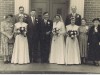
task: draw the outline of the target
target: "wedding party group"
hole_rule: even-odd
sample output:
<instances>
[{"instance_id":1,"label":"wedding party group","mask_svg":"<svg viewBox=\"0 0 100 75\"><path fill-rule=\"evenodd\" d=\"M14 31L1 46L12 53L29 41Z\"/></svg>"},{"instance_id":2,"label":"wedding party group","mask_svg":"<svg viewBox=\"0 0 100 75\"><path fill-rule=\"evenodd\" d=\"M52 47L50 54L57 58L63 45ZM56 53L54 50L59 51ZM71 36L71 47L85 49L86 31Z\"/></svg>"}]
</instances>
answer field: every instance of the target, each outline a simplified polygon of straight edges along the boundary
<instances>
[{"instance_id":1,"label":"wedding party group","mask_svg":"<svg viewBox=\"0 0 100 75\"><path fill-rule=\"evenodd\" d=\"M61 64L69 65L82 64L86 64L88 60L93 62L93 65L99 66L100 54L100 19L98 18L94 18L92 21L93 25L89 26L88 24L87 26L87 21L86 19L81 17L81 15L77 13L77 8L75 7L71 7L71 9L72 13L71 13L66 16L66 20L64 21L61 15L62 14L56 14L53 20L50 20L49 18L49 14L48 12L44 12L41 18L39 15L37 18L36 14L36 10L35 9L31 11L29 15L23 12L25 10L23 6L20 6L19 9L19 13L16 15L8 14L6 15L4 20L2 21L0 25L1 41L1 49L3 53L3 55L4 63L21 64L38 63L39 58L41 61L40 63L45 63L56 64L60 65ZM10 45L13 45L13 48L9 48ZM38 56L38 51L40 54L40 58Z\"/></svg>"}]
</instances>

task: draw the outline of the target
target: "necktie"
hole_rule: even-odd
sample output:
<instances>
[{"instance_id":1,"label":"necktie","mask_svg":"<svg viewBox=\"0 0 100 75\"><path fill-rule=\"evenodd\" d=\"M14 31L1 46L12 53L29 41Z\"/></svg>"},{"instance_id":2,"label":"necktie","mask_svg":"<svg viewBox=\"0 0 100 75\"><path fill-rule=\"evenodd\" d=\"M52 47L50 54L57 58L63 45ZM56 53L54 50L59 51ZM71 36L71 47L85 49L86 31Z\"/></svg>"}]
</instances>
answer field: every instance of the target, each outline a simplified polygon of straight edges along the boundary
<instances>
[{"instance_id":1,"label":"necktie","mask_svg":"<svg viewBox=\"0 0 100 75\"><path fill-rule=\"evenodd\" d=\"M34 25L34 19L36 18L32 17L32 22Z\"/></svg>"},{"instance_id":2,"label":"necktie","mask_svg":"<svg viewBox=\"0 0 100 75\"><path fill-rule=\"evenodd\" d=\"M47 20L44 20L45 24L47 23Z\"/></svg>"}]
</instances>

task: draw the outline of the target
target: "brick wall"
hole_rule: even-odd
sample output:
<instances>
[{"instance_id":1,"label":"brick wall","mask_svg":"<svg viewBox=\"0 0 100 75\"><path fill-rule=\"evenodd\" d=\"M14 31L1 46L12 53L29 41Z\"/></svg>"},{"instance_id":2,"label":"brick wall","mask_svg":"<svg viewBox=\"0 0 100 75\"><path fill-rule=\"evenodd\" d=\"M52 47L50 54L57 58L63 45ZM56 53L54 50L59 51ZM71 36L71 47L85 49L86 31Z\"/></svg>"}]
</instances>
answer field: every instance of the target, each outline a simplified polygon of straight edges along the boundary
<instances>
[{"instance_id":1,"label":"brick wall","mask_svg":"<svg viewBox=\"0 0 100 75\"><path fill-rule=\"evenodd\" d=\"M14 0L0 0L0 23L2 20L4 15L9 14L7 13L12 13L13 15L14 11Z\"/></svg>"},{"instance_id":2,"label":"brick wall","mask_svg":"<svg viewBox=\"0 0 100 75\"><path fill-rule=\"evenodd\" d=\"M87 20L88 24L88 25L92 25L92 22L91 22L93 18L99 17L100 19L100 0L85 0L85 8L84 15Z\"/></svg>"}]
</instances>

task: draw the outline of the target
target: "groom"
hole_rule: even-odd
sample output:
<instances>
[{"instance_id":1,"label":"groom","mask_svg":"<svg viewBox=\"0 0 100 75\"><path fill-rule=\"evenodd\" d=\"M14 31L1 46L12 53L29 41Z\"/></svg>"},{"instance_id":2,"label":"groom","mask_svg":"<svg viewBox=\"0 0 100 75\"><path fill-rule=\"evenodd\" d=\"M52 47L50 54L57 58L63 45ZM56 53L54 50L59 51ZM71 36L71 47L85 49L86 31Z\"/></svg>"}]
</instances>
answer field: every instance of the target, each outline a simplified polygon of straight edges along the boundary
<instances>
[{"instance_id":1,"label":"groom","mask_svg":"<svg viewBox=\"0 0 100 75\"><path fill-rule=\"evenodd\" d=\"M41 23L40 27L41 25L40 30L40 49L41 59L41 63L48 63L49 61L50 45L51 45L51 34L53 23L49 18L49 13L48 12L44 12L43 15L43 20L42 18Z\"/></svg>"},{"instance_id":2,"label":"groom","mask_svg":"<svg viewBox=\"0 0 100 75\"><path fill-rule=\"evenodd\" d=\"M29 49L30 61L36 63L38 62L38 55L39 41L39 24L40 26L39 20L36 16L36 10L32 10L30 13L30 15L27 20L28 22L28 31L27 35L28 35Z\"/></svg>"}]
</instances>

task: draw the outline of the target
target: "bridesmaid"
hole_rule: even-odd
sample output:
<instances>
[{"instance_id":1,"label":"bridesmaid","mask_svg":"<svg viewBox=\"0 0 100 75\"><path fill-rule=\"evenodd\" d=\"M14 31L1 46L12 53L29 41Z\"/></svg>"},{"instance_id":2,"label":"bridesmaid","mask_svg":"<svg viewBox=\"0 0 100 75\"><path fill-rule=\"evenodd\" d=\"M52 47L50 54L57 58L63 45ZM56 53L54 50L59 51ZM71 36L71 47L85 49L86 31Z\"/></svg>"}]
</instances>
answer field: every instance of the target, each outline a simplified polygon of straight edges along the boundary
<instances>
[{"instance_id":1,"label":"bridesmaid","mask_svg":"<svg viewBox=\"0 0 100 75\"><path fill-rule=\"evenodd\" d=\"M51 49L49 62L55 64L53 63L60 64L64 64L64 52L65 48L64 37L65 30L64 23L60 15L56 15L55 18L55 22L53 24L53 28L52 33L53 31L53 36L51 45Z\"/></svg>"},{"instance_id":2,"label":"bridesmaid","mask_svg":"<svg viewBox=\"0 0 100 75\"><path fill-rule=\"evenodd\" d=\"M27 25L24 21L24 18L21 16L19 16L19 22L16 23L14 27L15 39L15 41L13 51L11 62L11 63L16 64L25 64L30 63L29 54L28 43L26 34L27 32Z\"/></svg>"},{"instance_id":3,"label":"bridesmaid","mask_svg":"<svg viewBox=\"0 0 100 75\"><path fill-rule=\"evenodd\" d=\"M89 29L88 42L89 46L88 57L89 60L93 61L93 64L97 66L99 66L100 64L99 65L100 57L100 24L99 26L100 22L99 18L96 18L94 19L93 19L92 23L93 21L93 26Z\"/></svg>"},{"instance_id":4,"label":"bridesmaid","mask_svg":"<svg viewBox=\"0 0 100 75\"><path fill-rule=\"evenodd\" d=\"M87 46L88 34L87 36L88 30L88 26L86 25L86 21L83 17L81 21L81 26L79 28L79 43L81 56L81 62L84 64L86 62L87 52Z\"/></svg>"},{"instance_id":5,"label":"bridesmaid","mask_svg":"<svg viewBox=\"0 0 100 75\"><path fill-rule=\"evenodd\" d=\"M72 17L71 20L71 24L67 25L66 28L66 32L67 36L66 40L66 44L65 57L65 64L68 65L66 64L70 65L75 64L80 64L81 63L80 56L79 44L77 36L79 35L79 30L78 32L79 26L75 25L75 18Z\"/></svg>"},{"instance_id":6,"label":"bridesmaid","mask_svg":"<svg viewBox=\"0 0 100 75\"><path fill-rule=\"evenodd\" d=\"M1 22L1 49L3 52L4 59L4 63L9 63L10 61L10 56L11 56L10 52L11 52L9 49L9 40L11 40L13 36L13 28L12 21L13 15L10 15L10 14L6 16L4 21Z\"/></svg>"}]
</instances>

